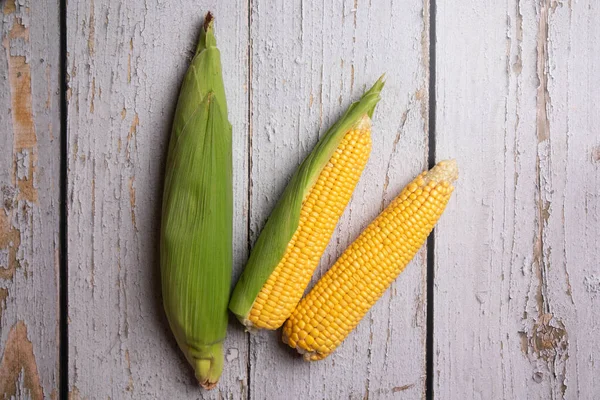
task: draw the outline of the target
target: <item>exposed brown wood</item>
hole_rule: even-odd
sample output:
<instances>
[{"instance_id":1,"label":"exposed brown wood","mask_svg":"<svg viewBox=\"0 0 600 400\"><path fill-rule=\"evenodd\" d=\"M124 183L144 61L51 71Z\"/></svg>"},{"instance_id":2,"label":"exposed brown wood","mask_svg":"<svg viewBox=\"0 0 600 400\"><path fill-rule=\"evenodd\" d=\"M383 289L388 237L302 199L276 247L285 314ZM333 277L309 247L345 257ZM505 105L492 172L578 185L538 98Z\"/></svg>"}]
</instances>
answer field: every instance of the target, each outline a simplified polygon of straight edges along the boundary
<instances>
[{"instance_id":1,"label":"exposed brown wood","mask_svg":"<svg viewBox=\"0 0 600 400\"><path fill-rule=\"evenodd\" d=\"M3 398L56 398L58 391L59 359L58 316L58 271L55 258L58 253L59 210L59 139L56 133L60 131L59 98L58 1L19 1L9 0L2 3L2 12L0 16L0 75L4 77L0 82L0 235L0 393Z\"/></svg>"}]
</instances>

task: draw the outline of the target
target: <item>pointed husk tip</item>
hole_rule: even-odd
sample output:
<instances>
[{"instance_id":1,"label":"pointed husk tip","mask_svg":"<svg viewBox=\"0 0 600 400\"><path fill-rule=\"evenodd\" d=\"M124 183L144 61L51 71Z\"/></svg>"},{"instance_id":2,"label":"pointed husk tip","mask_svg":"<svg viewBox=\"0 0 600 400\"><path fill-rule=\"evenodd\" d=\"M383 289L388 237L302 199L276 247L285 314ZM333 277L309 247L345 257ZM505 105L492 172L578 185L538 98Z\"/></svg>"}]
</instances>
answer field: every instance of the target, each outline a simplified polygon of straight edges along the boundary
<instances>
[{"instance_id":1,"label":"pointed husk tip","mask_svg":"<svg viewBox=\"0 0 600 400\"><path fill-rule=\"evenodd\" d=\"M376 106L380 98L380 93L385 85L385 72L379 78L367 92L362 97L372 96L376 96L376 100L370 109L367 110L367 115L372 118Z\"/></svg>"},{"instance_id":2,"label":"pointed husk tip","mask_svg":"<svg viewBox=\"0 0 600 400\"><path fill-rule=\"evenodd\" d=\"M212 30L214 23L214 17L212 13L213 12L208 11L205 17L204 24L204 29L207 33L210 30Z\"/></svg>"},{"instance_id":3,"label":"pointed husk tip","mask_svg":"<svg viewBox=\"0 0 600 400\"><path fill-rule=\"evenodd\" d=\"M198 54L207 48L216 47L216 39L214 35L214 18L213 14L209 11L206 15L202 27L200 37L197 44L195 53Z\"/></svg>"}]
</instances>

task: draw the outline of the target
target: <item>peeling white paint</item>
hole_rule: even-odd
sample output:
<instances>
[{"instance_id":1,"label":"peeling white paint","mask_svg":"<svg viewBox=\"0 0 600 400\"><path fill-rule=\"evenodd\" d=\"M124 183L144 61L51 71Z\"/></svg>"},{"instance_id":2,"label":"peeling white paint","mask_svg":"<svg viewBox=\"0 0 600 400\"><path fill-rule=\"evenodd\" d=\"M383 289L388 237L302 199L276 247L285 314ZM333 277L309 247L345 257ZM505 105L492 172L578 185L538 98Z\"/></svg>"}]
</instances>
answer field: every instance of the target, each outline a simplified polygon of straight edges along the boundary
<instances>
[{"instance_id":1,"label":"peeling white paint","mask_svg":"<svg viewBox=\"0 0 600 400\"><path fill-rule=\"evenodd\" d=\"M461 174L454 195L436 230L434 330L434 394L443 399L483 398L532 399L563 398L594 398L600 391L600 378L594 365L600 365L600 343L597 333L600 323L596 291L600 289L600 254L597 250L600 233L600 175L592 151L598 144L597 128L600 124L600 115L592 105L600 100L592 82L600 73L599 42L588 38L598 35L599 10L594 1L513 0L491 6L475 0L437 3L437 91L436 148L437 158L457 157ZM490 292L481 297L482 286Z\"/></svg>"}]
</instances>

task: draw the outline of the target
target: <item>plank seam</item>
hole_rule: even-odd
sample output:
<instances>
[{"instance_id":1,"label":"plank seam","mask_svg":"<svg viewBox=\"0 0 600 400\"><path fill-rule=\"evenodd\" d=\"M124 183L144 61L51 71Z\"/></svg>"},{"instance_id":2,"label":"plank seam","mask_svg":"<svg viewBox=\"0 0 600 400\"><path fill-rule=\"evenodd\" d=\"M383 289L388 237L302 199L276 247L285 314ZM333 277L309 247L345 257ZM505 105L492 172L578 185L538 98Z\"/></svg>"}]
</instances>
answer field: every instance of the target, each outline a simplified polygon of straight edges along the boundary
<instances>
[{"instance_id":1,"label":"plank seam","mask_svg":"<svg viewBox=\"0 0 600 400\"><path fill-rule=\"evenodd\" d=\"M247 227L248 254L250 254L252 243L251 227L252 215L252 191L253 187L252 180L252 160L253 156L252 147L252 86L252 40L251 33L253 0L248 0L247 37L248 43L247 47L248 55L247 83L248 91L248 96L247 100L248 108L247 116L248 120L248 140L247 144L248 148L248 189L247 198L248 204ZM247 399L251 400L251 394L252 344L251 335L247 333L247 343L248 347L246 379L247 389Z\"/></svg>"},{"instance_id":2,"label":"plank seam","mask_svg":"<svg viewBox=\"0 0 600 400\"><path fill-rule=\"evenodd\" d=\"M67 119L67 29L67 0L60 0L59 6L60 40L59 68L60 72L60 205L59 228L59 258L60 262L59 273L59 367L59 391L61 399L67 399L68 395L68 326L67 322L68 314L68 268L67 245L68 236L67 227L67 199L68 187L67 148L68 144Z\"/></svg>"},{"instance_id":3,"label":"plank seam","mask_svg":"<svg viewBox=\"0 0 600 400\"><path fill-rule=\"evenodd\" d=\"M434 305L435 235L435 227L427 239L427 297L426 344L426 380L425 389L426 399L434 399L434 394L433 386L434 380L434 373L433 369L434 361ZM431 168L435 165L436 153L436 58L436 0L430 0L429 25L429 89L428 93L429 97L428 150L428 167Z\"/></svg>"},{"instance_id":4,"label":"plank seam","mask_svg":"<svg viewBox=\"0 0 600 400\"><path fill-rule=\"evenodd\" d=\"M68 160L67 151L68 142L67 121L67 45L67 0L60 0L59 6L60 40L59 62L60 76L60 201L59 234L60 263L59 272L59 369L59 391L61 399L68 399L68 326L67 322L68 314L68 268L67 245L68 236L67 227L67 212L68 172L67 164Z\"/></svg>"}]
</instances>

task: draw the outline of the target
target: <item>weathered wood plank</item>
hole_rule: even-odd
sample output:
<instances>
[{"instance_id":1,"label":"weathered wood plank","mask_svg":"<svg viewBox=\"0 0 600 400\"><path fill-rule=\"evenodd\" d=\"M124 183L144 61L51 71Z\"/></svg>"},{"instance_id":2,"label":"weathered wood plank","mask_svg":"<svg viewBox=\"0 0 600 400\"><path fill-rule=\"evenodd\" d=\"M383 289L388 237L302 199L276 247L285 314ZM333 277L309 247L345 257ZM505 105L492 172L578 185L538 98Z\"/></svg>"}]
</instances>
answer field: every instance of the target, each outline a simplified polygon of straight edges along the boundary
<instances>
[{"instance_id":1,"label":"weathered wood plank","mask_svg":"<svg viewBox=\"0 0 600 400\"><path fill-rule=\"evenodd\" d=\"M321 135L342 113L351 101L355 100L385 71L387 82L374 118L372 155L352 200L335 233L314 280L319 278L366 225L426 163L428 108L428 2L391 2L386 4L357 1L338 1L319 4L300 1L270 1L254 0L251 14L252 74L251 106L252 110L251 213L251 240L255 239L290 176ZM426 268L423 250L354 332L334 354L324 361L307 364L281 342L279 332L260 332L251 338L250 398L284 398L389 398L393 395L414 398L424 397L425 356Z\"/></svg>"},{"instance_id":2,"label":"weathered wood plank","mask_svg":"<svg viewBox=\"0 0 600 400\"><path fill-rule=\"evenodd\" d=\"M598 251L600 207L600 182L597 128L600 118L595 108L599 100L596 89L600 72L598 19L600 11L595 1L511 1L491 7L479 1L438 2L437 23L437 158L457 157L462 174L454 197L436 231L434 390L439 399L485 398L536 399L559 398L593 399L600 393L598 325L599 257Z\"/></svg>"},{"instance_id":3,"label":"weathered wood plank","mask_svg":"<svg viewBox=\"0 0 600 400\"><path fill-rule=\"evenodd\" d=\"M0 39L2 43L0 54L0 121L0 234L0 393L3 398L57 398L59 375L59 329L58 282L60 162L59 31L59 3L53 0L25 1L6 0L0 3Z\"/></svg>"},{"instance_id":4,"label":"weathered wood plank","mask_svg":"<svg viewBox=\"0 0 600 400\"><path fill-rule=\"evenodd\" d=\"M195 48L197 37L205 12L212 10L216 18L216 34L222 57L230 120L233 126L235 206L235 258L237 272L247 253L247 155L248 7L245 1L179 1L152 0L143 2L70 0L68 4L69 144L69 353L69 385L74 398L174 398L242 398L246 397L247 340L235 321L228 333L226 368L218 388L211 392L202 391L194 380L193 374L176 345L164 316L160 295L158 247L163 171L168 138L180 83Z\"/></svg>"},{"instance_id":5,"label":"weathered wood plank","mask_svg":"<svg viewBox=\"0 0 600 400\"><path fill-rule=\"evenodd\" d=\"M547 86L543 95L540 88L537 93L538 131L539 196L537 205L540 221L540 260L538 269L543 287L541 294L544 316L539 319L549 322L528 328L527 333L529 343L528 356L542 366L538 367L543 381L551 384L553 397L596 399L600 393L600 316L600 251L600 166L598 157L600 116L598 105L600 98L597 88L600 81L600 26L600 6L595 0L556 3L546 2L536 8L539 18L537 36L537 71L540 81ZM541 340L543 345L532 349L531 343Z\"/></svg>"}]
</instances>

